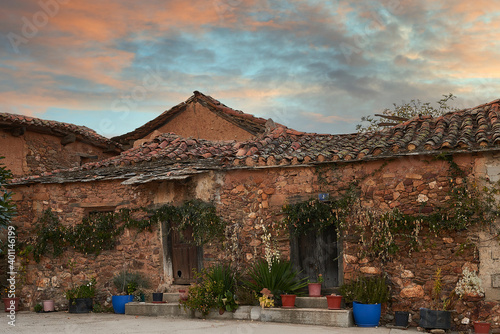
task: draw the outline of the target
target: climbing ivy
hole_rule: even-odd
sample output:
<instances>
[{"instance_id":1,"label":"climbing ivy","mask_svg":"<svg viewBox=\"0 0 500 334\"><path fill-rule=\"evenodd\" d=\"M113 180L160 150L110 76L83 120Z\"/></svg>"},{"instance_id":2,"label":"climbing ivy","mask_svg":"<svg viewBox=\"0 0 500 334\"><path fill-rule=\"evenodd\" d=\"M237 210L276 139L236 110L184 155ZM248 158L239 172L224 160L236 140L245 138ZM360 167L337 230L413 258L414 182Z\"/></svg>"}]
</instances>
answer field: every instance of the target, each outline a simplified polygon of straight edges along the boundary
<instances>
[{"instance_id":1,"label":"climbing ivy","mask_svg":"<svg viewBox=\"0 0 500 334\"><path fill-rule=\"evenodd\" d=\"M438 155L436 159L446 161L449 165L449 190L448 194L449 200L441 206L434 207L432 212L425 214L418 212L414 214L405 214L396 208L390 211L384 211L363 207L358 196L359 189L355 183L351 183L341 196L326 203L313 199L298 203L285 205L281 211L286 215L281 222L294 235L306 234L311 231L321 230L332 224L336 224L339 232L345 231L359 238L360 255L377 258L383 261L389 260L392 256L404 250L410 254L425 247L422 243L420 237L421 230L426 227L437 235L443 231L461 231L476 225L491 226L500 215L500 209L496 197L500 192L500 185L496 184L488 186L480 187L477 181L469 179L466 171L460 168L453 159L451 155ZM326 180L326 176L321 174L321 179Z\"/></svg>"},{"instance_id":2,"label":"climbing ivy","mask_svg":"<svg viewBox=\"0 0 500 334\"><path fill-rule=\"evenodd\" d=\"M334 224L343 229L346 224L346 220L349 214L349 209L357 197L356 189L354 185L350 185L348 189L344 191L342 195L327 201L322 201L312 198L306 201L293 204L287 204L282 207L282 212L286 215L281 222L281 226L287 228L294 235L303 235L311 232L315 233L322 230Z\"/></svg>"},{"instance_id":3,"label":"climbing ivy","mask_svg":"<svg viewBox=\"0 0 500 334\"><path fill-rule=\"evenodd\" d=\"M114 248L118 237L127 229L135 229L139 231L147 230L151 231L153 226L161 222L168 222L170 230L174 229L180 232L192 231L193 243L200 246L208 242L220 240L224 237L224 231L226 224L216 213L215 205L198 200L186 201L182 206L165 205L157 209L148 209L144 208L134 209L122 209L116 212L94 212L88 217L83 218L80 224L69 226L63 226L60 222L59 217L50 209L46 210L37 223L36 236L32 241L34 258L38 263L43 255L51 254L55 257L59 256L67 249L71 247L80 253L98 255L105 250L110 250ZM180 233L182 239L184 233Z\"/></svg>"}]
</instances>

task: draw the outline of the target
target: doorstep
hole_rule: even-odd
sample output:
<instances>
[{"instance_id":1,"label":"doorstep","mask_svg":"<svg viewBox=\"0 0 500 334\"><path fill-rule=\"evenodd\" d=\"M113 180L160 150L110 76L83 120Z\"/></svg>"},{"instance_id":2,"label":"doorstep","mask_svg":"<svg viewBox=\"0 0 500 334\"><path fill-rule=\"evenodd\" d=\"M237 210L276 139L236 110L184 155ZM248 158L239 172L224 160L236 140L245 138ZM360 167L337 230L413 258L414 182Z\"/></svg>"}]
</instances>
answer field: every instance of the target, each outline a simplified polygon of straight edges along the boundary
<instances>
[{"instance_id":1,"label":"doorstep","mask_svg":"<svg viewBox=\"0 0 500 334\"><path fill-rule=\"evenodd\" d=\"M342 310L334 310L311 308L296 308L292 309L272 308L263 309L259 306L241 306L234 312L226 312L220 315L218 311L214 310L204 317L200 313L189 310L184 310L183 306L178 303L168 303L164 304L132 302L125 305L125 314L129 315L150 316L160 316L180 318L201 318L219 320L251 320L256 321L286 323L340 327L352 327L353 323L352 310L340 309Z\"/></svg>"}]
</instances>

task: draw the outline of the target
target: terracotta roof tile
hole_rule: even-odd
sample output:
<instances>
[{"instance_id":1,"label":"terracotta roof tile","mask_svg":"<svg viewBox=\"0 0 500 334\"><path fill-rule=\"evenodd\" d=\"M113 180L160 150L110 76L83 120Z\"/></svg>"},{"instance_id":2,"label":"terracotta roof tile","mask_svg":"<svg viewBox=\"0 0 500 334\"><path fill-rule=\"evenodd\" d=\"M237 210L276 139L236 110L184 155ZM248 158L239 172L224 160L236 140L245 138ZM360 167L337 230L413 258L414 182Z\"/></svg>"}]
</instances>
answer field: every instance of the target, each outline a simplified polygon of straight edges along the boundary
<instances>
[{"instance_id":1,"label":"terracotta roof tile","mask_svg":"<svg viewBox=\"0 0 500 334\"><path fill-rule=\"evenodd\" d=\"M139 147L128 150L119 155L100 162L87 164L81 167L35 178L13 181L18 183L35 182L67 182L92 179L96 174L103 178L117 178L128 179L127 174L134 173L141 176L132 182L146 182L157 179L165 179L168 171L170 177L216 169L235 168L245 168L257 166L277 166L349 161L379 159L410 154L436 154L443 150L454 152L496 151L500 149L500 132L498 100L488 104L447 114L437 118L423 117L416 117L396 126L376 132L355 134L337 135L302 133L279 126L269 133L265 133L255 139L242 142L230 141L210 141L199 139L183 138L171 133L162 134Z\"/></svg>"}]
</instances>

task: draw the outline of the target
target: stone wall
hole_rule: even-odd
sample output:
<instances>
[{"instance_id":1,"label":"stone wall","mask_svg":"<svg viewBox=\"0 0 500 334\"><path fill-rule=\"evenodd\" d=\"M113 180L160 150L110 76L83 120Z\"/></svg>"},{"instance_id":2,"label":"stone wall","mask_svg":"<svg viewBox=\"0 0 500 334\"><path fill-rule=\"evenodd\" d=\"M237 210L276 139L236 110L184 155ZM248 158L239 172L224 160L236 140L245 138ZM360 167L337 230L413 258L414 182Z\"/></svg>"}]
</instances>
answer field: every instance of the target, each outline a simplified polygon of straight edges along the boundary
<instances>
[{"instance_id":1,"label":"stone wall","mask_svg":"<svg viewBox=\"0 0 500 334\"><path fill-rule=\"evenodd\" d=\"M21 297L25 307L32 308L37 301L50 298L55 300L58 309L64 309L68 305L63 293L74 284L78 284L96 276L99 293L96 300L105 303L116 291L112 281L113 277L124 270L140 272L150 281L152 290L163 283L162 254L158 227L151 232L147 231L138 232L133 229L125 229L123 235L118 238L116 248L97 255L84 255L68 247L60 257L42 256L40 263L36 263L31 254L24 260L18 258L19 262L28 260L25 275L21 278L24 282ZM46 209L52 209L58 216L62 225L73 225L79 223L88 212L103 209L133 208L150 205L150 190L146 187L139 188L122 186L117 182L101 182L97 183L52 185L40 185L15 188L15 199L18 206L18 213L14 223L20 240L29 241L30 236L37 227L38 220ZM72 275L68 261L75 261L74 269Z\"/></svg>"},{"instance_id":2,"label":"stone wall","mask_svg":"<svg viewBox=\"0 0 500 334\"><path fill-rule=\"evenodd\" d=\"M102 160L117 154L105 153L103 149L78 141L64 145L61 144L61 137L28 131L24 135L17 137L12 136L10 133L0 130L0 141L2 144L0 148L0 156L6 156L2 161L12 172L14 176L21 176L26 175L39 174L57 169L69 168L79 166L82 162Z\"/></svg>"},{"instance_id":3,"label":"stone wall","mask_svg":"<svg viewBox=\"0 0 500 334\"><path fill-rule=\"evenodd\" d=\"M130 207L148 206L181 201L195 197L214 201L222 217L230 223L225 245L206 245L203 250L204 266L220 260L232 260L243 266L265 255L264 233L271 233L282 256L290 257L290 241L286 232L273 230L274 223L280 220L282 205L316 197L321 192L336 198L349 184L355 184L360 190L360 202L364 207L385 210L397 208L406 213L430 213L449 198L449 164L429 157L404 157L396 160L348 163L310 167L303 166L233 170L226 172L216 172L194 177L189 181L175 181L139 186L125 186L116 181L15 187L16 200L21 209L16 221L23 235L29 235L42 211L49 207L60 214L66 224L78 223L88 209L95 206ZM463 231L436 235L425 228L420 232L422 248L409 255L403 241L399 242L402 251L384 262L362 256L358 235L350 229L343 237L343 275L340 279L348 280L360 273L373 273L386 272L391 279L392 301L387 311L388 320L394 309L406 309L412 312L414 321L418 321L418 308L430 305L429 293L436 270L440 267L443 273L444 290L450 293L458 280L464 266L477 266L481 275L488 275L487 268L482 267L476 242L477 232ZM104 252L96 257L87 257L69 250L63 259L44 258L40 264L30 263L25 290L27 303L35 299L36 294L51 297L57 294L57 300L62 304L62 292L69 284L68 258L74 258L78 265L77 279L87 278L92 274L97 274L98 284L105 295L112 294L110 279L126 265L145 273L156 287L169 280L163 269L162 248L159 230L155 229L152 233L128 231L120 240L116 250ZM455 308L458 312L453 316L458 327L472 320L487 319L498 324L500 313L498 301L488 298L475 301L457 301ZM484 161L483 157L463 156L454 160L463 168L472 171L477 176L484 175Z\"/></svg>"}]
</instances>

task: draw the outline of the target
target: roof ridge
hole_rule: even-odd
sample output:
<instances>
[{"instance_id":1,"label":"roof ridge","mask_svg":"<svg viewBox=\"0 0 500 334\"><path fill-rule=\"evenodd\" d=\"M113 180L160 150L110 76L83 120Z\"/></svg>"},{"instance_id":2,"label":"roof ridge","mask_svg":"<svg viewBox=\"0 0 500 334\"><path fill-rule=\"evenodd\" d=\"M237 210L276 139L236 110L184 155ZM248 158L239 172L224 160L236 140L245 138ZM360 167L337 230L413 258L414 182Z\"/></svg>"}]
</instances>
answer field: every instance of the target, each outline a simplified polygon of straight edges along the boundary
<instances>
[{"instance_id":1,"label":"roof ridge","mask_svg":"<svg viewBox=\"0 0 500 334\"><path fill-rule=\"evenodd\" d=\"M13 124L25 126L31 126L36 131L37 127L50 129L58 131L64 134L70 134L68 133L78 134L94 143L98 143L115 146L117 148L121 150L122 146L118 143L97 133L96 131L86 126L53 120L44 119L36 117L19 114L0 112L0 122L9 122Z\"/></svg>"}]
</instances>

